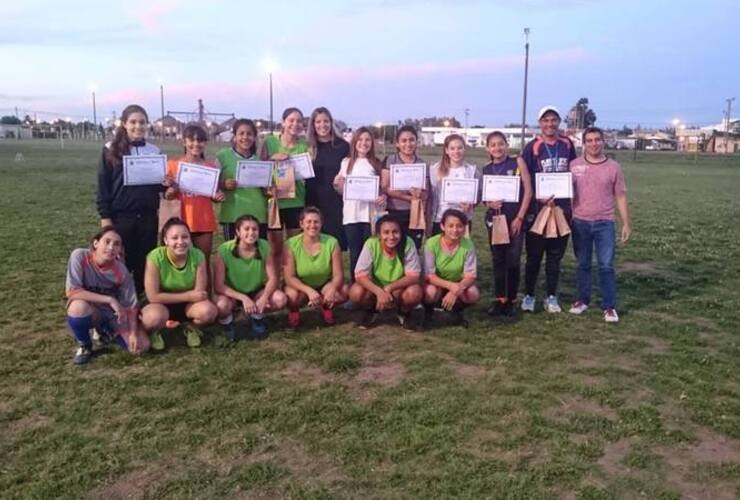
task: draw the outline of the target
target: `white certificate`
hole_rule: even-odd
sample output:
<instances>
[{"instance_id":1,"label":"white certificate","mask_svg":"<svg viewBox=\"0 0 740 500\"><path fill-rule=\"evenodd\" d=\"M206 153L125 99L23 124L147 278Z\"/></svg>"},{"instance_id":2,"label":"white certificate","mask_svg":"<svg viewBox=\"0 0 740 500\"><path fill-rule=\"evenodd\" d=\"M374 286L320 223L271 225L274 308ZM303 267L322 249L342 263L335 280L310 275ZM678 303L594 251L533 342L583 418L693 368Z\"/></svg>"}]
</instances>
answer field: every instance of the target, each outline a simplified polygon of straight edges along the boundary
<instances>
[{"instance_id":1,"label":"white certificate","mask_svg":"<svg viewBox=\"0 0 740 500\"><path fill-rule=\"evenodd\" d=\"M571 172L560 172L556 173L535 173L536 199L546 199L554 196L555 199L569 199L573 197L573 186Z\"/></svg>"},{"instance_id":2,"label":"white certificate","mask_svg":"<svg viewBox=\"0 0 740 500\"><path fill-rule=\"evenodd\" d=\"M483 175L483 184L482 201L494 201L511 202L515 203L519 202L520 186L520 176L488 175Z\"/></svg>"},{"instance_id":3,"label":"white certificate","mask_svg":"<svg viewBox=\"0 0 740 500\"><path fill-rule=\"evenodd\" d=\"M242 160L237 162L236 175L237 187L268 187L272 184L272 180L274 164L275 163L271 161Z\"/></svg>"},{"instance_id":4,"label":"white certificate","mask_svg":"<svg viewBox=\"0 0 740 500\"><path fill-rule=\"evenodd\" d=\"M390 189L396 191L403 191L413 189L418 189L422 190L426 188L426 165L422 163L417 164L390 164Z\"/></svg>"},{"instance_id":5,"label":"white certificate","mask_svg":"<svg viewBox=\"0 0 740 500\"><path fill-rule=\"evenodd\" d=\"M163 154L157 154L153 155L139 155L141 156L127 155L123 155L123 173L125 186L162 184L166 174L166 165L167 157Z\"/></svg>"},{"instance_id":6,"label":"white certificate","mask_svg":"<svg viewBox=\"0 0 740 500\"><path fill-rule=\"evenodd\" d=\"M218 184L220 169L196 164L183 162L179 162L177 180L178 189L182 192L210 197L214 197L218 188Z\"/></svg>"},{"instance_id":7,"label":"white certificate","mask_svg":"<svg viewBox=\"0 0 740 500\"><path fill-rule=\"evenodd\" d=\"M458 178L444 178L442 181L442 203L474 204L477 202L478 186L478 179Z\"/></svg>"},{"instance_id":8,"label":"white certificate","mask_svg":"<svg viewBox=\"0 0 740 500\"><path fill-rule=\"evenodd\" d=\"M310 155L306 153L295 155L291 155L288 159L283 161L282 163L287 166L293 166L296 180L303 180L316 177L314 171Z\"/></svg>"},{"instance_id":9,"label":"white certificate","mask_svg":"<svg viewBox=\"0 0 740 500\"><path fill-rule=\"evenodd\" d=\"M374 202L379 196L379 176L347 176L344 182L344 201L359 201Z\"/></svg>"}]
</instances>

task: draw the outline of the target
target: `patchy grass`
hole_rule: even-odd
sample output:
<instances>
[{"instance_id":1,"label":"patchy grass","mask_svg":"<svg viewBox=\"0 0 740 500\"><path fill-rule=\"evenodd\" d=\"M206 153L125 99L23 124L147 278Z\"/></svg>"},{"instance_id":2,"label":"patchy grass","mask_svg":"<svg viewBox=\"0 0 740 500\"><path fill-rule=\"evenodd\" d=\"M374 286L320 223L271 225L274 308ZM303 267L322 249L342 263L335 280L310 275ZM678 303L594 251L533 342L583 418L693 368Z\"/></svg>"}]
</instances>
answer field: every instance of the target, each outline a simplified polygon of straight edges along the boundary
<instances>
[{"instance_id":1,"label":"patchy grass","mask_svg":"<svg viewBox=\"0 0 740 500\"><path fill-rule=\"evenodd\" d=\"M273 332L268 340L227 346L214 334L199 351L176 345L161 354L133 358L111 351L80 370L69 362L74 347L64 328L63 287L66 259L97 227L94 198L98 144L22 142L0 142L0 255L0 299L3 303L0 378L0 487L4 497L121 498L399 498L734 498L740 495L740 379L737 368L740 315L740 213L737 200L740 177L736 158L700 157L698 162L670 153L623 156L635 229L634 240L618 249L621 324L606 326L596 310L579 317L539 312L510 321L490 321L484 311L490 296L490 262L481 233L476 235L484 302L469 313L471 328L449 327L441 314L438 327L426 333L407 333L390 323L365 333L352 326L353 313L339 311L339 325L325 329L314 315L305 315L306 326L297 333L284 330L284 316L271 317ZM570 250L564 264L561 299L568 305L574 294L573 260ZM26 162L14 162L16 152L23 152ZM485 159L476 151L472 159L482 165Z\"/></svg>"}]
</instances>

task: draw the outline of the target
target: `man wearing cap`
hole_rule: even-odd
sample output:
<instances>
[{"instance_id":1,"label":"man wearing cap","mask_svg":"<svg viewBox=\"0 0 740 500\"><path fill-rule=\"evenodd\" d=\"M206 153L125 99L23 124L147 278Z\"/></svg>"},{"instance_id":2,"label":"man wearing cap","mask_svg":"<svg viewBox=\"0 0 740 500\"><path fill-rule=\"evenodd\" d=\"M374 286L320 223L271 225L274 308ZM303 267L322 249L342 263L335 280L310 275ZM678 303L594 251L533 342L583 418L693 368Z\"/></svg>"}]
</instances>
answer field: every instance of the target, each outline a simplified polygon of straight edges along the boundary
<instances>
[{"instance_id":1,"label":"man wearing cap","mask_svg":"<svg viewBox=\"0 0 740 500\"><path fill-rule=\"evenodd\" d=\"M569 224L572 216L571 203L570 199L533 199L526 217L526 252L527 256L525 268L525 295L520 306L523 311L533 312L535 308L535 288L543 256L546 256L545 272L546 280L546 295L544 307L547 312L554 313L562 312L558 302L557 293L561 261L568 245L568 235L549 238L528 231L540 209L547 204L559 206L563 211ZM569 162L576 158L575 148L571 140L558 132L561 121L560 113L556 107L548 105L539 110L538 119L541 134L527 144L518 159L519 168L527 168L530 174L533 192L535 192L535 173L569 172Z\"/></svg>"}]
</instances>

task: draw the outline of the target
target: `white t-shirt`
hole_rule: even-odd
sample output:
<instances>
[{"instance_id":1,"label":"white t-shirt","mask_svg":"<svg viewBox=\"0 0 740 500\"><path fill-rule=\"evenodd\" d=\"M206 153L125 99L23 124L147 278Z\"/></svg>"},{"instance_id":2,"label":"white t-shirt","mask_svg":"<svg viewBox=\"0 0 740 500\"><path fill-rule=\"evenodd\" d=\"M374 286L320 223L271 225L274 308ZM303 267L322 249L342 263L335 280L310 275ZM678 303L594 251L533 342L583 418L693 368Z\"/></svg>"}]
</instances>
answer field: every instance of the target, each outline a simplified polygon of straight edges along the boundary
<instances>
[{"instance_id":1,"label":"white t-shirt","mask_svg":"<svg viewBox=\"0 0 740 500\"><path fill-rule=\"evenodd\" d=\"M433 222L440 222L443 213L448 209L456 209L461 210L460 204L450 203L443 203L441 199L442 193L442 184L439 175L440 161L430 167L430 180L432 195L432 203L433 207L432 212ZM478 177L476 165L465 163L461 166L455 167L451 167L448 174L447 178L468 178L472 179ZM470 218L473 213L473 207L465 213Z\"/></svg>"},{"instance_id":2,"label":"white t-shirt","mask_svg":"<svg viewBox=\"0 0 740 500\"><path fill-rule=\"evenodd\" d=\"M346 200L343 207L343 224L360 223L372 223L377 212L377 208L375 203L369 202ZM358 158L354 164L350 176L359 176L364 177L377 176L376 171L368 160L364 158ZM346 178L347 177L347 170L349 163L349 158L342 159L339 175Z\"/></svg>"}]
</instances>

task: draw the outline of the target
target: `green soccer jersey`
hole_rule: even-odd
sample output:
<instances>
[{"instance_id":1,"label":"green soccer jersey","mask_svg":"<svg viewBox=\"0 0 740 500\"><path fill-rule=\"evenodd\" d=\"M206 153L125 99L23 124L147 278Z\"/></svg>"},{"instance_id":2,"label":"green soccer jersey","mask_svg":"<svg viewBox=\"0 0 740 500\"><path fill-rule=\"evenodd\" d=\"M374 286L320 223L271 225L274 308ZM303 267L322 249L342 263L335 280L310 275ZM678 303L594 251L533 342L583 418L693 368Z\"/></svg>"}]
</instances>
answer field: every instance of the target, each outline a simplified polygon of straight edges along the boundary
<instances>
[{"instance_id":1,"label":"green soccer jersey","mask_svg":"<svg viewBox=\"0 0 740 500\"><path fill-rule=\"evenodd\" d=\"M248 294L263 288L267 280L266 265L270 250L270 245L266 240L260 239L257 242L257 249L260 257L255 256L250 258L245 258L234 255L234 250L236 246L236 240L230 240L221 244L217 250L224 262L226 283L231 288L245 294Z\"/></svg>"},{"instance_id":2,"label":"green soccer jersey","mask_svg":"<svg viewBox=\"0 0 740 500\"><path fill-rule=\"evenodd\" d=\"M246 214L252 215L258 219L260 223L267 223L267 199L262 189L255 187L237 187L234 191L224 190L224 201L219 204L219 222L224 223L234 223L239 216ZM216 156L221 169L221 181L228 179L236 179L236 171L238 160L257 160L255 155L248 158L240 156L233 148L227 148L218 152Z\"/></svg>"},{"instance_id":3,"label":"green soccer jersey","mask_svg":"<svg viewBox=\"0 0 740 500\"><path fill-rule=\"evenodd\" d=\"M476 270L476 257L473 242L467 237L461 239L459 245L453 249L446 249L443 244L442 235L438 234L430 238L426 241L424 249L425 261L425 272L428 274L434 274L444 280L454 282L459 282L466 276L472 275L475 276Z\"/></svg>"},{"instance_id":4,"label":"green soccer jersey","mask_svg":"<svg viewBox=\"0 0 740 500\"><path fill-rule=\"evenodd\" d=\"M420 265L416 248L411 238L407 237L402 256L398 251L391 257L383 251L382 244L377 236L373 236L366 241L356 264L355 271L355 276L370 276L376 285L383 287L392 283L407 275L420 274Z\"/></svg>"},{"instance_id":5,"label":"green soccer jersey","mask_svg":"<svg viewBox=\"0 0 740 500\"><path fill-rule=\"evenodd\" d=\"M309 286L317 289L329 281L332 277L333 266L332 265L332 255L338 243L334 237L320 233L320 251L315 255L310 255L303 245L303 234L298 234L288 239L287 243L294 256L296 276L304 283Z\"/></svg>"},{"instance_id":6,"label":"green soccer jersey","mask_svg":"<svg viewBox=\"0 0 740 500\"><path fill-rule=\"evenodd\" d=\"M165 246L159 246L151 251L147 256L147 260L151 263L158 269L160 281L160 288L162 292L173 293L178 293L193 290L195 286L198 266L205 260L205 256L201 250L192 246L188 252L185 264L180 268L176 267L169 257Z\"/></svg>"},{"instance_id":7,"label":"green soccer jersey","mask_svg":"<svg viewBox=\"0 0 740 500\"><path fill-rule=\"evenodd\" d=\"M306 141L301 138L293 147L289 148L284 147L280 141L279 135L268 135L264 143L269 156L279 153L284 153L290 155L295 155L309 152L309 147ZM278 200L278 204L279 208L292 208L305 206L305 185L304 181L295 180L295 198L291 199L282 199Z\"/></svg>"}]
</instances>

